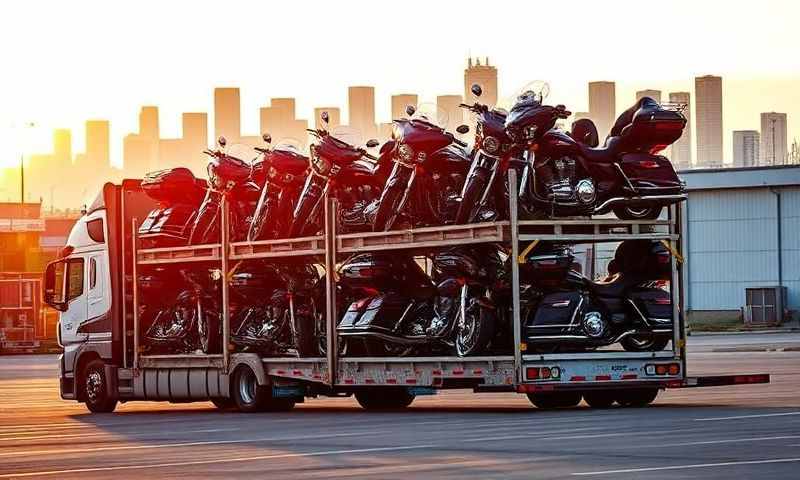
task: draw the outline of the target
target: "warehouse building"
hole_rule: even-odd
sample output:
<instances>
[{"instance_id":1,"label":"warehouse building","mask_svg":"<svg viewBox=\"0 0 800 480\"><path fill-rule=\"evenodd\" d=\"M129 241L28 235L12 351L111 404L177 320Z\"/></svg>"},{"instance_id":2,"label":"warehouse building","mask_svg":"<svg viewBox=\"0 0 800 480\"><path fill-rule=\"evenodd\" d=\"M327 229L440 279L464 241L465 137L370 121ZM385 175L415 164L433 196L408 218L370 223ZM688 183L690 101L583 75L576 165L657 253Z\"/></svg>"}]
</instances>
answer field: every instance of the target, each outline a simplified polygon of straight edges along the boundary
<instances>
[{"instance_id":1,"label":"warehouse building","mask_svg":"<svg viewBox=\"0 0 800 480\"><path fill-rule=\"evenodd\" d=\"M686 260L683 275L686 288L685 301L690 323L724 323L747 322L772 324L791 319L797 321L800 308L800 165L750 168L732 168L695 170L679 172L687 184L689 199L684 205L683 228L686 233L682 247Z\"/></svg>"}]
</instances>

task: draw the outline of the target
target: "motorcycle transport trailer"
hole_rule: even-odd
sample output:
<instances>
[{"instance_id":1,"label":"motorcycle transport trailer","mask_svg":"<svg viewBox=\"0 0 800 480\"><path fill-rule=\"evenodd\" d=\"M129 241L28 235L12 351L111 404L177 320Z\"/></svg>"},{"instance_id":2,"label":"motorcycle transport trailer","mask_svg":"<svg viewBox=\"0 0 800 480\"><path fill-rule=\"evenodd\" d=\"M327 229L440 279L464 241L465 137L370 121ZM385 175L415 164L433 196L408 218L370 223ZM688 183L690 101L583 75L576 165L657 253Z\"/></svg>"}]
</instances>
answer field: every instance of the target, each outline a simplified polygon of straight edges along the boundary
<instances>
[{"instance_id":1,"label":"motorcycle transport trailer","mask_svg":"<svg viewBox=\"0 0 800 480\"><path fill-rule=\"evenodd\" d=\"M180 402L212 400L219 407L236 407L244 411L288 409L307 397L355 395L364 408L403 408L418 395L429 395L446 388L469 388L476 392L523 392L539 407L575 406L583 398L590 406L643 405L652 402L660 389L769 383L768 374L689 377L686 372L684 289L680 255L683 229L680 203L669 208L667 219L638 221L594 218L518 221L516 198L510 194L510 221L337 235L335 199L325 201L324 236L230 243L227 202L223 202L221 243L178 247L141 249L137 238L138 219L143 219L154 204L139 188L140 180L124 180L120 185L106 184L94 204L74 227L60 259L49 265L45 277L45 296L49 304L60 311L59 340L65 352L59 357L61 398L85 402L91 411L113 411L118 401L149 400ZM229 282L221 281L222 353L148 354L143 348L139 310L143 301L137 279L142 266L216 265L227 279L241 261L292 257L323 264L326 272L334 272L337 263L353 253L383 251L428 251L460 244L500 243L513 259L522 260L538 241L569 243L617 242L636 239L662 241L671 253L672 347L662 351L632 352L608 350L574 353L530 353L523 342L520 316L519 261L511 261L513 346L511 354L478 356L354 357L340 354L337 335L326 335L325 356L302 358L294 356L270 357L232 350ZM337 331L335 275L326 275L325 332ZM510 191L517 191L513 169L509 176Z\"/></svg>"}]
</instances>

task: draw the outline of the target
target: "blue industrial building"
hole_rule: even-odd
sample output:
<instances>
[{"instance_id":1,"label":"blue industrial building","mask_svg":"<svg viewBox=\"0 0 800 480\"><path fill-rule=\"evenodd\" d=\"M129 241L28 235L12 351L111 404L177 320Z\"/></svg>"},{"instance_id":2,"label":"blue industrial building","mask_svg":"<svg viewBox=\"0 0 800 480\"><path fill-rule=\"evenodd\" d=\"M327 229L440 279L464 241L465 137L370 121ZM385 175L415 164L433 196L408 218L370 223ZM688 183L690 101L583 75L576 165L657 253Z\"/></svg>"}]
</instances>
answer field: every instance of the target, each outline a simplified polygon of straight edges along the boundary
<instances>
[{"instance_id":1,"label":"blue industrial building","mask_svg":"<svg viewBox=\"0 0 800 480\"><path fill-rule=\"evenodd\" d=\"M745 302L745 289L749 287L785 287L786 296L783 306L796 319L800 310L800 165L767 167L708 169L692 170L679 173L686 182L690 200L684 203L683 228L685 233L682 248L686 261L684 265L685 305L690 319L711 321L740 318Z\"/></svg>"}]
</instances>

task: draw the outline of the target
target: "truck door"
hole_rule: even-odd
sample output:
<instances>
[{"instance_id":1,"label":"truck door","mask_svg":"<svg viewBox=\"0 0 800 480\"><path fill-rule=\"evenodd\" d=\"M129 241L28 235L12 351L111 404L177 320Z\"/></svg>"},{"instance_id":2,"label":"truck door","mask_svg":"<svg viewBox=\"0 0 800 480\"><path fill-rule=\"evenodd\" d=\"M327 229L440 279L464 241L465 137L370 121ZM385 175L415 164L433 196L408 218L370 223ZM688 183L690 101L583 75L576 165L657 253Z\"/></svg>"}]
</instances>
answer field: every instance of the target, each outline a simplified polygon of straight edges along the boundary
<instances>
[{"instance_id":1,"label":"truck door","mask_svg":"<svg viewBox=\"0 0 800 480\"><path fill-rule=\"evenodd\" d=\"M61 338L64 345L85 340L86 335L77 333L78 327L88 319L88 294L87 290L86 259L80 256L75 256L62 261L63 266L56 269L56 277L60 272L63 283L63 296L62 309L60 317Z\"/></svg>"},{"instance_id":2,"label":"truck door","mask_svg":"<svg viewBox=\"0 0 800 480\"><path fill-rule=\"evenodd\" d=\"M109 299L107 295L109 289L108 283L110 280L104 252L99 254L93 254L88 257L88 269L87 273L88 287L88 297L87 318L91 320L99 318L109 312Z\"/></svg>"}]
</instances>

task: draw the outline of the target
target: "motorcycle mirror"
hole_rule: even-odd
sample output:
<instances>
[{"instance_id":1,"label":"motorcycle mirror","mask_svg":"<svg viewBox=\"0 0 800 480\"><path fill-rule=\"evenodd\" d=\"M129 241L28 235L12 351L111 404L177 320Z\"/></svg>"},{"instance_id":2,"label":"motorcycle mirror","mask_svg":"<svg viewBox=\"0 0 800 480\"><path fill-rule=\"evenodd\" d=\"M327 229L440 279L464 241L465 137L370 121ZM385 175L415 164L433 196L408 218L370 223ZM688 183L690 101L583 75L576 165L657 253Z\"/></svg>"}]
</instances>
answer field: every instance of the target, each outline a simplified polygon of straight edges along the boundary
<instances>
[{"instance_id":1,"label":"motorcycle mirror","mask_svg":"<svg viewBox=\"0 0 800 480\"><path fill-rule=\"evenodd\" d=\"M416 108L412 105L408 105L406 108L406 112L409 117L414 115L415 111L416 113Z\"/></svg>"},{"instance_id":2,"label":"motorcycle mirror","mask_svg":"<svg viewBox=\"0 0 800 480\"><path fill-rule=\"evenodd\" d=\"M321 120L327 124L329 123L329 115L327 111L323 111L321 114Z\"/></svg>"},{"instance_id":3,"label":"motorcycle mirror","mask_svg":"<svg viewBox=\"0 0 800 480\"><path fill-rule=\"evenodd\" d=\"M225 137L224 136L220 136L218 139L218 143L220 147L225 147L227 142Z\"/></svg>"},{"instance_id":4,"label":"motorcycle mirror","mask_svg":"<svg viewBox=\"0 0 800 480\"><path fill-rule=\"evenodd\" d=\"M378 146L379 145L379 141L375 139L371 139L366 142L366 146L369 148L373 148Z\"/></svg>"},{"instance_id":5,"label":"motorcycle mirror","mask_svg":"<svg viewBox=\"0 0 800 480\"><path fill-rule=\"evenodd\" d=\"M472 84L471 89L472 94L476 96L476 97L480 97L482 94L482 90L481 86L477 84Z\"/></svg>"},{"instance_id":6,"label":"motorcycle mirror","mask_svg":"<svg viewBox=\"0 0 800 480\"><path fill-rule=\"evenodd\" d=\"M457 127L456 130L458 133L463 135L464 134L468 133L470 129L469 126L465 125L462 124Z\"/></svg>"},{"instance_id":7,"label":"motorcycle mirror","mask_svg":"<svg viewBox=\"0 0 800 480\"><path fill-rule=\"evenodd\" d=\"M268 144L269 144L272 142L272 138L270 134L268 133L264 133L262 136L263 141Z\"/></svg>"}]
</instances>

